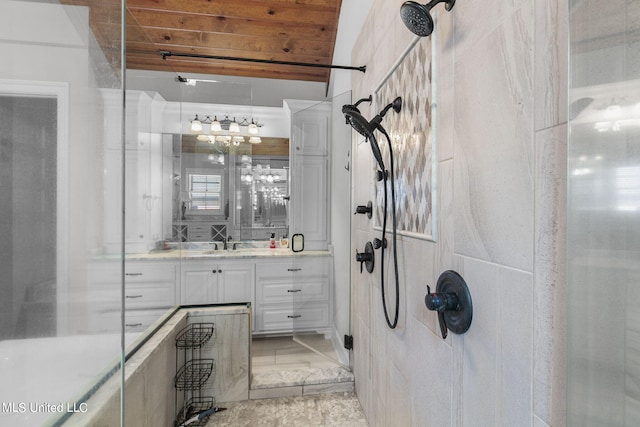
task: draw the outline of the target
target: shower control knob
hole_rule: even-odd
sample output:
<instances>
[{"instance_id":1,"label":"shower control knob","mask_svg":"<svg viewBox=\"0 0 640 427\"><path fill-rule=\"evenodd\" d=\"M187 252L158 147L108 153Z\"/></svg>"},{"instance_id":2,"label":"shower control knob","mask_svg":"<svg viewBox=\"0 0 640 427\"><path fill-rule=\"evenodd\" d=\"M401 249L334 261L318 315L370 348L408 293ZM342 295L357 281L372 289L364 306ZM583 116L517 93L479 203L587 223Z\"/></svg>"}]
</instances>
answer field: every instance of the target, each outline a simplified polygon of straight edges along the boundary
<instances>
[{"instance_id":1,"label":"shower control knob","mask_svg":"<svg viewBox=\"0 0 640 427\"><path fill-rule=\"evenodd\" d=\"M373 240L373 245L374 249L378 249L382 247L387 248L387 239L385 238L382 239L376 238Z\"/></svg>"},{"instance_id":2,"label":"shower control knob","mask_svg":"<svg viewBox=\"0 0 640 427\"><path fill-rule=\"evenodd\" d=\"M458 299L456 293L431 293L431 290L429 286L427 286L428 293L425 297L425 304L429 310L436 311L440 313L449 310L456 310L458 307Z\"/></svg>"},{"instance_id":3,"label":"shower control knob","mask_svg":"<svg viewBox=\"0 0 640 427\"><path fill-rule=\"evenodd\" d=\"M360 253L356 251L356 261L360 263L360 272L363 273L363 264L369 273L372 273L374 268L374 250L371 242L367 242L365 246L365 251Z\"/></svg>"},{"instance_id":4,"label":"shower control knob","mask_svg":"<svg viewBox=\"0 0 640 427\"><path fill-rule=\"evenodd\" d=\"M446 339L448 329L457 334L463 334L469 329L472 319L472 303L470 293L465 281L458 273L452 270L448 270L441 274L438 280L435 293L431 293L431 288L427 286L428 293L425 297L425 304L428 309L437 312L442 338Z\"/></svg>"},{"instance_id":5,"label":"shower control knob","mask_svg":"<svg viewBox=\"0 0 640 427\"><path fill-rule=\"evenodd\" d=\"M366 214L369 219L371 219L373 210L372 207L372 203L373 202L369 201L366 206L362 205L358 205L354 214Z\"/></svg>"},{"instance_id":6,"label":"shower control knob","mask_svg":"<svg viewBox=\"0 0 640 427\"><path fill-rule=\"evenodd\" d=\"M376 172L376 180L379 182L388 178L389 174L387 170L384 171L378 170Z\"/></svg>"}]
</instances>

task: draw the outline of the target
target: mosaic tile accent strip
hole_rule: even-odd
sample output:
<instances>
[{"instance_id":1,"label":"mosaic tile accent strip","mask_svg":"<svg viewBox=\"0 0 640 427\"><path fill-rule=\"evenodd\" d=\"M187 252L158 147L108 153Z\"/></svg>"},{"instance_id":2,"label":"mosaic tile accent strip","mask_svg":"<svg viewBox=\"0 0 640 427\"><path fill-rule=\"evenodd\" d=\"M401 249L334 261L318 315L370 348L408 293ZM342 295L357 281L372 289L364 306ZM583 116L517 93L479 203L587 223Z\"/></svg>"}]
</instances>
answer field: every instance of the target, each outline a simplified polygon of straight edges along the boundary
<instances>
[{"instance_id":1,"label":"mosaic tile accent strip","mask_svg":"<svg viewBox=\"0 0 640 427\"><path fill-rule=\"evenodd\" d=\"M397 229L399 233L418 234L433 239L435 235L434 206L434 185L435 168L434 153L435 143L432 128L432 69L431 38L424 38L417 42L400 63L375 93L375 104L378 111L401 95L403 102L402 109L399 114L390 109L382 123L390 137L395 161L394 169L397 217ZM376 199L375 224L381 228L384 203L384 188L382 183L376 183ZM385 137L378 132L378 140L386 168L390 171L389 147ZM389 200L387 227L391 228L391 201ZM388 193L391 198L390 179L388 185Z\"/></svg>"}]
</instances>

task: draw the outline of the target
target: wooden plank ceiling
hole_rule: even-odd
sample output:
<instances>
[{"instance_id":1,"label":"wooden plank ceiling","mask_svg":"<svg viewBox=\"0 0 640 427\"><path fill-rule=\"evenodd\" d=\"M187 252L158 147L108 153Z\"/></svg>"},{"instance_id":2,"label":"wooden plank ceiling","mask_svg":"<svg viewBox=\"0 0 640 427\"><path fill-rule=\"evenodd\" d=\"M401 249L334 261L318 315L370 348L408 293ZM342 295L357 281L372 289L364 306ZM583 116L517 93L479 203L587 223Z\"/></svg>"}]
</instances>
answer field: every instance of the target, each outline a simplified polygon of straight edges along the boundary
<instances>
[{"instance_id":1,"label":"wooden plank ceiling","mask_svg":"<svg viewBox=\"0 0 640 427\"><path fill-rule=\"evenodd\" d=\"M336 37L341 0L127 0L127 68L147 70L167 70L167 64L174 72L229 75L323 82L329 82L330 69L233 61L192 58L172 56L163 59L158 51L169 51L173 53L206 55L319 64L331 64Z\"/></svg>"},{"instance_id":2,"label":"wooden plank ceiling","mask_svg":"<svg viewBox=\"0 0 640 427\"><path fill-rule=\"evenodd\" d=\"M200 73L322 82L329 83L330 69L321 68L170 56L163 60L160 50L175 53L319 64L331 64L335 44L341 0L126 0L126 67L132 69L170 71L178 73ZM105 55L114 67L119 66L120 36L120 0L60 0L65 4L89 7L90 25Z\"/></svg>"}]
</instances>

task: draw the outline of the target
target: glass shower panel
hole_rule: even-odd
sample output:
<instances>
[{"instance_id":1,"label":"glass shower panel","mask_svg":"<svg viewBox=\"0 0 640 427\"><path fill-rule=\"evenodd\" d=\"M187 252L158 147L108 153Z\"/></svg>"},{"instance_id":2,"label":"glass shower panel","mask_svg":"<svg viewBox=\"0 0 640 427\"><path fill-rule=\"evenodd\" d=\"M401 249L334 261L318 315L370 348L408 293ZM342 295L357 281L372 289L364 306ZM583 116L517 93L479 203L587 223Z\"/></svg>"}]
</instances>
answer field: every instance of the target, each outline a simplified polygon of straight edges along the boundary
<instances>
[{"instance_id":1,"label":"glass shower panel","mask_svg":"<svg viewBox=\"0 0 640 427\"><path fill-rule=\"evenodd\" d=\"M180 83L181 102L180 107L180 165L176 180L178 193L173 195L178 204L173 221L174 227L184 230L186 241L192 243L217 242L221 250L225 241L244 241L243 227L249 214L246 188L242 170L250 161L252 144L248 143L247 127L243 120L251 117L252 92L249 84L216 81L204 78L191 78ZM193 181L198 176L211 184L195 186Z\"/></svg>"},{"instance_id":2,"label":"glass shower panel","mask_svg":"<svg viewBox=\"0 0 640 427\"><path fill-rule=\"evenodd\" d=\"M58 4L48 1L2 1L0 5L0 54L3 59L0 69L0 175L1 215L0 342L0 425L29 426L62 422L74 415L72 410L91 395L93 386L122 360L121 310L122 222L121 211L111 216L108 202L121 200L122 178L119 162L109 163L109 157L121 158L123 104L120 50L121 4L101 2L99 15L115 32L99 34L92 2ZM113 193L105 194L105 182L115 183ZM106 277L114 284L108 288L100 286L100 280ZM106 260L113 262L113 268L101 269Z\"/></svg>"},{"instance_id":3,"label":"glass shower panel","mask_svg":"<svg viewBox=\"0 0 640 427\"><path fill-rule=\"evenodd\" d=\"M568 144L568 251L567 258L568 278L567 307L568 313L567 424L571 426L640 426L640 392L637 385L640 380L640 203L640 47L637 36L640 30L640 2L605 2L571 0L570 5L570 114Z\"/></svg>"},{"instance_id":4,"label":"glass shower panel","mask_svg":"<svg viewBox=\"0 0 640 427\"><path fill-rule=\"evenodd\" d=\"M345 348L345 339L350 336L350 304L351 300L350 269L351 256L350 251L351 188L350 165L351 133L350 127L345 125L341 109L342 105L351 103L351 93L347 92L292 114L293 135L291 195L292 213L290 245L295 249L297 233L304 235L304 249L293 256L291 269L292 283L291 291L294 307L292 317L294 340L326 359L349 368L349 352Z\"/></svg>"}]
</instances>

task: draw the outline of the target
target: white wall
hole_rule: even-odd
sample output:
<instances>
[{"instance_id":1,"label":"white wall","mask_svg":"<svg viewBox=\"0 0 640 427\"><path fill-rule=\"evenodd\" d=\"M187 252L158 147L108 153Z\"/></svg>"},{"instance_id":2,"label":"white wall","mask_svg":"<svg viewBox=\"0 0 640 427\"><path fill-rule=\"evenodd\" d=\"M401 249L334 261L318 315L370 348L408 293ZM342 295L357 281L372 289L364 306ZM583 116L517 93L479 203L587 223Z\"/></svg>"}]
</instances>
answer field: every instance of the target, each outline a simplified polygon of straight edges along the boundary
<instances>
[{"instance_id":1,"label":"white wall","mask_svg":"<svg viewBox=\"0 0 640 427\"><path fill-rule=\"evenodd\" d=\"M437 89L437 193L438 237L436 243L407 237L399 239L400 279L400 323L394 331L387 327L382 310L378 268L372 275L359 273L359 266L352 262L353 292L354 367L357 393L371 426L425 426L562 425L564 421L564 391L562 386L563 332L564 234L566 139L566 72L567 2L523 0L508 3L492 0L485 2L458 2L449 14L441 4L431 10L436 17L434 85ZM371 94L415 37L402 24L399 13L403 0L376 0L352 52L352 65L367 64L367 74L352 74L354 100ZM474 320L468 333L441 338L436 315L423 306L427 285L434 287L439 275L450 268L459 272L469 285L474 304ZM372 155L367 143L354 145L354 200L371 200L373 181ZM379 235L365 216L353 217L352 252ZM376 113L362 104L364 116L371 117Z\"/></svg>"},{"instance_id":2,"label":"white wall","mask_svg":"<svg viewBox=\"0 0 640 427\"><path fill-rule=\"evenodd\" d=\"M355 41L365 21L373 3L373 0L350 0L342 2L341 7L332 64L337 65L349 65L351 62L351 53ZM351 90L351 74L361 73L358 71L351 71L336 69L332 69L327 93L332 97ZM352 64L356 66L361 66L367 64Z\"/></svg>"}]
</instances>

